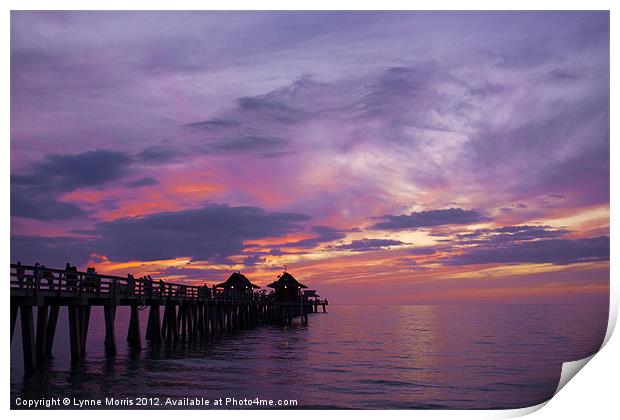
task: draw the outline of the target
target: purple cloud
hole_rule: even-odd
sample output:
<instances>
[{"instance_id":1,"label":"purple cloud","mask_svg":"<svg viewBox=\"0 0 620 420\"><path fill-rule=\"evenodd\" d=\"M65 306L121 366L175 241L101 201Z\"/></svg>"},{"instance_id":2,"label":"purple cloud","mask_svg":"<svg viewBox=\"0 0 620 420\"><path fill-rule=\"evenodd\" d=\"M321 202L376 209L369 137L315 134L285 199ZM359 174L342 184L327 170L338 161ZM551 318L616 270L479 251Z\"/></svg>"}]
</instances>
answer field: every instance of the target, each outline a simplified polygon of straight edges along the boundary
<instances>
[{"instance_id":1,"label":"purple cloud","mask_svg":"<svg viewBox=\"0 0 620 420\"><path fill-rule=\"evenodd\" d=\"M56 154L48 155L42 160L31 165L30 171L25 174L12 175L11 182L14 186L48 191L65 192L85 187L95 187L123 177L127 175L131 157L125 153L116 151L100 149L77 154L62 155Z\"/></svg>"},{"instance_id":2,"label":"purple cloud","mask_svg":"<svg viewBox=\"0 0 620 420\"><path fill-rule=\"evenodd\" d=\"M123 218L110 221L96 223L94 229L78 232L88 238L67 238L15 236L12 242L12 258L27 260L34 257L50 263L62 264L62 255L80 255L79 263L83 263L88 254L95 252L116 261L135 260L160 260L182 257L226 263L229 256L241 254L246 240L285 235L300 230L302 223L311 220L308 216L296 213L278 212L270 212L254 207L234 207L223 205L210 205L201 208L174 212L163 212L135 218Z\"/></svg>"},{"instance_id":3,"label":"purple cloud","mask_svg":"<svg viewBox=\"0 0 620 420\"><path fill-rule=\"evenodd\" d=\"M421 211L412 213L408 215L390 215L382 216L383 221L377 223L372 227L375 229L399 230L424 228L436 226L470 224L492 220L477 210L464 210L460 208L448 208L450 209Z\"/></svg>"},{"instance_id":4,"label":"purple cloud","mask_svg":"<svg viewBox=\"0 0 620 420\"><path fill-rule=\"evenodd\" d=\"M151 177L145 177L130 182L126 184L125 185L126 188L139 188L144 186L148 186L157 185L159 182L155 179Z\"/></svg>"},{"instance_id":5,"label":"purple cloud","mask_svg":"<svg viewBox=\"0 0 620 420\"><path fill-rule=\"evenodd\" d=\"M469 233L457 234L456 241L461 244L500 244L504 242L513 242L537 239L556 238L571 232L565 229L559 229L546 226L516 225L514 226L505 226L493 229L479 229Z\"/></svg>"},{"instance_id":6,"label":"purple cloud","mask_svg":"<svg viewBox=\"0 0 620 420\"><path fill-rule=\"evenodd\" d=\"M357 252L372 251L390 247L391 246L396 246L406 244L403 242L398 240L384 239L374 239L364 238L359 240L354 240L349 243L341 245L335 246L334 245L333 249L340 250L347 250Z\"/></svg>"},{"instance_id":7,"label":"purple cloud","mask_svg":"<svg viewBox=\"0 0 620 420\"><path fill-rule=\"evenodd\" d=\"M608 261L610 252L609 236L575 239L547 239L532 241L509 243L501 245L485 245L466 248L462 254L453 256L445 260L445 264L456 266L462 265L499 263L500 264L529 263L550 263L558 265L599 261Z\"/></svg>"}]
</instances>

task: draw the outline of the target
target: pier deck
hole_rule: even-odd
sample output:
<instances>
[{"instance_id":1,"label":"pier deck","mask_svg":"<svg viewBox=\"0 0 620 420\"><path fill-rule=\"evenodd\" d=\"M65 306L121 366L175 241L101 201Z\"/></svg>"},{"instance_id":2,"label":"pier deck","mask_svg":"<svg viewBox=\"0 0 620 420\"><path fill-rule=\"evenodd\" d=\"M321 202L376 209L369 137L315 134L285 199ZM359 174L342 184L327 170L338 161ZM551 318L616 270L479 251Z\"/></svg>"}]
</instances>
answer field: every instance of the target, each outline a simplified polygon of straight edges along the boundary
<instances>
[{"instance_id":1,"label":"pier deck","mask_svg":"<svg viewBox=\"0 0 620 420\"><path fill-rule=\"evenodd\" d=\"M136 350L142 349L139 310L149 309L145 339L156 345L203 338L227 331L250 328L267 323L290 323L294 317L301 317L302 322L308 322L308 314L318 312L319 307L326 311L327 300L302 296L294 301L277 301L273 296L261 293L211 289L205 286L195 286L171 283L144 278L120 277L95 273L11 264L10 298L11 302L11 343L13 338L18 312L20 317L24 365L24 371L31 374L51 356L52 349L60 307L67 307L72 362L77 363L84 358L91 308L95 306L103 306L106 333L104 343L106 353L112 355L116 353L116 341L114 325L117 306L130 306L130 321L127 336L127 343ZM34 319L33 307L37 307L36 323Z\"/></svg>"}]
</instances>

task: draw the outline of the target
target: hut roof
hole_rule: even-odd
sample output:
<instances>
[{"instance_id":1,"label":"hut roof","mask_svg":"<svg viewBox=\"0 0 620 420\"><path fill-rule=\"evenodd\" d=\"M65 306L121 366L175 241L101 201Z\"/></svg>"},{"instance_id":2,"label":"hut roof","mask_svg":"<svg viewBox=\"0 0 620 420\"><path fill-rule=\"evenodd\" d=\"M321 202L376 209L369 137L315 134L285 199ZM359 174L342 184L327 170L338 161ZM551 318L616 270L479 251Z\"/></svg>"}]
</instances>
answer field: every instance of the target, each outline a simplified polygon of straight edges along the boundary
<instances>
[{"instance_id":1,"label":"hut roof","mask_svg":"<svg viewBox=\"0 0 620 420\"><path fill-rule=\"evenodd\" d=\"M266 286L272 288L285 286L292 287L298 286L300 288L308 288L296 280L294 276L287 272L284 272L276 281L271 283Z\"/></svg>"},{"instance_id":2,"label":"hut roof","mask_svg":"<svg viewBox=\"0 0 620 420\"><path fill-rule=\"evenodd\" d=\"M232 288L242 290L249 288L260 288L260 287L250 282L247 277L238 272L233 272L226 281L222 283L216 284L216 288Z\"/></svg>"}]
</instances>

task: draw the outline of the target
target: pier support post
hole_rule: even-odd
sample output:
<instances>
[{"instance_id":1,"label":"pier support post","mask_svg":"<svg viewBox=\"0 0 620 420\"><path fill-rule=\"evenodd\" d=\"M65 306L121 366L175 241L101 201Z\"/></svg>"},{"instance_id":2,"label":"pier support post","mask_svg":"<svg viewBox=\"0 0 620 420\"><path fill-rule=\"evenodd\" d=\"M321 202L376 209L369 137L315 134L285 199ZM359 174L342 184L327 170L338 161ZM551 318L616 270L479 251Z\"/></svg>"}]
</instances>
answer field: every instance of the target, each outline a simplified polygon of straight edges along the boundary
<instances>
[{"instance_id":1,"label":"pier support post","mask_svg":"<svg viewBox=\"0 0 620 420\"><path fill-rule=\"evenodd\" d=\"M224 324L225 318L225 305L223 304L219 304L218 316L218 320L220 331L222 334L225 330L225 322Z\"/></svg>"},{"instance_id":2,"label":"pier support post","mask_svg":"<svg viewBox=\"0 0 620 420\"><path fill-rule=\"evenodd\" d=\"M73 364L77 363L81 359L82 355L81 350L82 349L81 342L81 333L82 329L80 323L81 319L80 312L80 308L75 305L68 305L69 325L70 344L71 352L71 360Z\"/></svg>"},{"instance_id":3,"label":"pier support post","mask_svg":"<svg viewBox=\"0 0 620 420\"><path fill-rule=\"evenodd\" d=\"M176 310L177 312L176 306L173 302L171 305L171 315L169 319L170 325L170 329L172 333L172 337L174 342L177 343L179 339L179 333L178 326L176 320ZM179 310L180 312L181 308L179 305Z\"/></svg>"},{"instance_id":4,"label":"pier support post","mask_svg":"<svg viewBox=\"0 0 620 420\"><path fill-rule=\"evenodd\" d=\"M232 331L238 328L238 305L236 304L230 304L228 310L229 308L229 331Z\"/></svg>"},{"instance_id":5,"label":"pier support post","mask_svg":"<svg viewBox=\"0 0 620 420\"><path fill-rule=\"evenodd\" d=\"M246 329L248 328L247 315L247 307L249 307L245 304L240 304L239 307L239 317L238 327L241 329Z\"/></svg>"},{"instance_id":6,"label":"pier support post","mask_svg":"<svg viewBox=\"0 0 620 420\"><path fill-rule=\"evenodd\" d=\"M37 363L40 365L44 363L46 357L47 343L47 322L49 307L45 305L37 308L36 338L36 355Z\"/></svg>"},{"instance_id":7,"label":"pier support post","mask_svg":"<svg viewBox=\"0 0 620 420\"><path fill-rule=\"evenodd\" d=\"M172 332L169 327L170 307L170 303L166 302L164 306L164 313L161 328L161 335L162 339L168 342L172 339Z\"/></svg>"},{"instance_id":8,"label":"pier support post","mask_svg":"<svg viewBox=\"0 0 620 420\"><path fill-rule=\"evenodd\" d=\"M217 313L218 305L216 304L211 304L209 305L210 311L210 333L211 335L215 335L217 331Z\"/></svg>"},{"instance_id":9,"label":"pier support post","mask_svg":"<svg viewBox=\"0 0 620 420\"><path fill-rule=\"evenodd\" d=\"M168 342L172 341L177 342L178 340L177 318L176 311L176 307L174 303L169 301L170 302L166 302L164 310L164 316L162 328L162 337Z\"/></svg>"},{"instance_id":10,"label":"pier support post","mask_svg":"<svg viewBox=\"0 0 620 420\"><path fill-rule=\"evenodd\" d=\"M14 335L14 331L16 323L19 308L18 305L17 305L12 302L10 303L11 319L11 344Z\"/></svg>"},{"instance_id":11,"label":"pier support post","mask_svg":"<svg viewBox=\"0 0 620 420\"><path fill-rule=\"evenodd\" d=\"M200 304L196 303L192 305L192 321L193 319L192 328L194 340L195 339L199 337L200 325L200 308L199 310Z\"/></svg>"},{"instance_id":12,"label":"pier support post","mask_svg":"<svg viewBox=\"0 0 620 420\"><path fill-rule=\"evenodd\" d=\"M212 315L211 317L212 307L212 303L206 303L204 308L205 312L205 334L209 337L212 333L211 327L211 323Z\"/></svg>"},{"instance_id":13,"label":"pier support post","mask_svg":"<svg viewBox=\"0 0 620 420\"><path fill-rule=\"evenodd\" d=\"M105 352L107 355L112 356L116 355L116 346L115 331L114 326L115 322L116 306L110 305L104 307L105 333L105 341L104 339Z\"/></svg>"},{"instance_id":14,"label":"pier support post","mask_svg":"<svg viewBox=\"0 0 620 420\"><path fill-rule=\"evenodd\" d=\"M168 323L167 325L168 319L168 314L169 312L168 305L167 302L164 306L164 312L162 321L161 326L161 334L162 340L167 341L168 341Z\"/></svg>"},{"instance_id":15,"label":"pier support post","mask_svg":"<svg viewBox=\"0 0 620 420\"><path fill-rule=\"evenodd\" d=\"M187 305L185 302L181 304L180 303L179 308L177 326L180 331L180 335L182 340L186 339L187 331Z\"/></svg>"},{"instance_id":16,"label":"pier support post","mask_svg":"<svg viewBox=\"0 0 620 420\"><path fill-rule=\"evenodd\" d=\"M32 373L35 369L36 365L35 339L34 332L33 317L32 306L21 306L20 309L21 325L22 339L24 370L26 374Z\"/></svg>"},{"instance_id":17,"label":"pier support post","mask_svg":"<svg viewBox=\"0 0 620 420\"><path fill-rule=\"evenodd\" d=\"M138 306L134 304L135 305L131 305L130 314L130 320L127 337L127 341L130 346L136 350L140 350L142 346L141 344L140 329L139 315Z\"/></svg>"},{"instance_id":18,"label":"pier support post","mask_svg":"<svg viewBox=\"0 0 620 420\"><path fill-rule=\"evenodd\" d=\"M46 357L49 359L52 355L53 344L55 336L56 328L60 309L59 305L50 305L49 315L46 328L47 328L46 347L45 351Z\"/></svg>"},{"instance_id":19,"label":"pier support post","mask_svg":"<svg viewBox=\"0 0 620 420\"><path fill-rule=\"evenodd\" d=\"M197 334L200 338L204 338L205 334L205 324L204 311L205 307L203 303L199 303L196 305L197 313L196 319L197 327Z\"/></svg>"},{"instance_id":20,"label":"pier support post","mask_svg":"<svg viewBox=\"0 0 620 420\"><path fill-rule=\"evenodd\" d=\"M145 338L155 344L160 344L162 340L160 330L160 313L159 304L152 304L149 309L149 314L147 326L146 336Z\"/></svg>"},{"instance_id":21,"label":"pier support post","mask_svg":"<svg viewBox=\"0 0 620 420\"><path fill-rule=\"evenodd\" d=\"M194 306L196 306L191 303L188 303L186 307L187 327L187 334L189 339L191 340L195 338L194 331L195 325L194 310Z\"/></svg>"},{"instance_id":22,"label":"pier support post","mask_svg":"<svg viewBox=\"0 0 620 420\"><path fill-rule=\"evenodd\" d=\"M160 310L160 306L161 305L157 304L152 308L154 311L154 317L153 324L154 322L153 331L153 341L158 344L160 344L162 340L160 332L161 320Z\"/></svg>"},{"instance_id":23,"label":"pier support post","mask_svg":"<svg viewBox=\"0 0 620 420\"><path fill-rule=\"evenodd\" d=\"M207 307L208 309L208 332L210 336L214 335L216 330L215 323L215 313L216 305L213 303L209 303Z\"/></svg>"},{"instance_id":24,"label":"pier support post","mask_svg":"<svg viewBox=\"0 0 620 420\"><path fill-rule=\"evenodd\" d=\"M86 353L86 341L88 333L89 323L91 310L91 306L81 306L80 309L80 316L81 318L80 323L81 329L80 340L82 358Z\"/></svg>"}]
</instances>

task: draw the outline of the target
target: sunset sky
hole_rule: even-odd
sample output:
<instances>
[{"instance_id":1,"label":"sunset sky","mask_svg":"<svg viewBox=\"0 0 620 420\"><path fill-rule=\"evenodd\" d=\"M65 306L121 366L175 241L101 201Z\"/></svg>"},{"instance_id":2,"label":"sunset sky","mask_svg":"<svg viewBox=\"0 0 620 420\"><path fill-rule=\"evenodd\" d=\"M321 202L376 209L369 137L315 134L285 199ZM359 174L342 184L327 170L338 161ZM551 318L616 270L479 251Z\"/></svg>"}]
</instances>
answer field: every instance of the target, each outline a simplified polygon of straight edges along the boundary
<instances>
[{"instance_id":1,"label":"sunset sky","mask_svg":"<svg viewBox=\"0 0 620 420\"><path fill-rule=\"evenodd\" d=\"M238 269L261 287L273 281L287 264L291 273L334 303L605 302L609 296L609 14L605 12L528 13L435 12L302 12L11 12L11 261L63 267L66 261L109 274L148 274L168 281L213 284Z\"/></svg>"}]
</instances>

